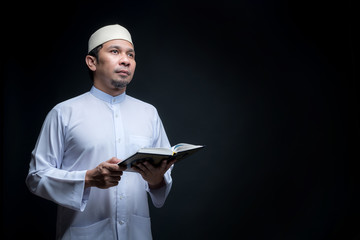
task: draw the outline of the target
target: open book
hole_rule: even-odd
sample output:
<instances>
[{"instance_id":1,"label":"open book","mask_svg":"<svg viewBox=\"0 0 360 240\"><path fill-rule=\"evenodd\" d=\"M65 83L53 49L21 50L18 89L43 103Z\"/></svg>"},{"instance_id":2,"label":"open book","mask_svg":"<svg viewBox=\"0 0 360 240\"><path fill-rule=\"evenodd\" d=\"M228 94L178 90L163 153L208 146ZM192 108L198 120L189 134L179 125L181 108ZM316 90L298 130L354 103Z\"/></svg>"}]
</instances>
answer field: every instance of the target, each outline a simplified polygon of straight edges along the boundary
<instances>
[{"instance_id":1,"label":"open book","mask_svg":"<svg viewBox=\"0 0 360 240\"><path fill-rule=\"evenodd\" d=\"M133 171L131 168L134 163L148 161L155 166L160 164L163 160L172 161L170 160L176 159L177 162L191 155L201 149L205 147L204 145L196 145L184 143L179 143L170 148L143 148L139 150L134 154L118 164L123 166L127 166L127 171Z\"/></svg>"}]
</instances>

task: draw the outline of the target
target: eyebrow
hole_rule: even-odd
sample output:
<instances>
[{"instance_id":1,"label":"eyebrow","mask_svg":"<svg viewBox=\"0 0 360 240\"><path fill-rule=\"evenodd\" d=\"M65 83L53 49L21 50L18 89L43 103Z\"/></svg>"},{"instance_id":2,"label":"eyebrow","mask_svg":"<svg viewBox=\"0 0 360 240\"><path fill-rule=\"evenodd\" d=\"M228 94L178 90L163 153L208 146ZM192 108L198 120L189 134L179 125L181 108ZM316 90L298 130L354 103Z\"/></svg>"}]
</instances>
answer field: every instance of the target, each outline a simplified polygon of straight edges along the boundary
<instances>
[{"instance_id":1,"label":"eyebrow","mask_svg":"<svg viewBox=\"0 0 360 240\"><path fill-rule=\"evenodd\" d=\"M120 50L123 48L117 45L110 45L107 49L115 48L116 49ZM125 48L126 52L131 52L135 53L134 49L132 48L126 48L126 50Z\"/></svg>"}]
</instances>

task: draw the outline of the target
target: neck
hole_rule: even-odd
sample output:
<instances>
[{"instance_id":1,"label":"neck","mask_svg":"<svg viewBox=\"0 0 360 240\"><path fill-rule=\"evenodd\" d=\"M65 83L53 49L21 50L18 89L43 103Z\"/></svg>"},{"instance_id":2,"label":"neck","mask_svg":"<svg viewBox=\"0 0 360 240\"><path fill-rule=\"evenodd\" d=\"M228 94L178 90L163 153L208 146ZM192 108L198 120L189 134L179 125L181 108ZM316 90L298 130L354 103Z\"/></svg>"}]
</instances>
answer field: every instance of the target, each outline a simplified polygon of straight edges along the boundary
<instances>
[{"instance_id":1,"label":"neck","mask_svg":"<svg viewBox=\"0 0 360 240\"><path fill-rule=\"evenodd\" d=\"M126 87L121 88L113 87L106 87L101 84L97 84L99 83L95 81L94 84L95 87L100 90L114 97L115 96L116 96L120 95L124 93L126 89Z\"/></svg>"}]
</instances>

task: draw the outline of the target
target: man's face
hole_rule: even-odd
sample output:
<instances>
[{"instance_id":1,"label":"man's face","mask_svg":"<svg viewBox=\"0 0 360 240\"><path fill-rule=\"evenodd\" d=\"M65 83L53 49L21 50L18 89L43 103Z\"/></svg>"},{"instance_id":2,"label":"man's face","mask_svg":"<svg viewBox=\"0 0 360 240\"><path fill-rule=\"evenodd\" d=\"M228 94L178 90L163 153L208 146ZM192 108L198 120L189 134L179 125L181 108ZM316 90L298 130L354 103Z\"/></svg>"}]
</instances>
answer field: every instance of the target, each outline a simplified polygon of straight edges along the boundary
<instances>
[{"instance_id":1,"label":"man's face","mask_svg":"<svg viewBox=\"0 0 360 240\"><path fill-rule=\"evenodd\" d=\"M136 65L135 58L135 52L132 44L127 41L123 40L112 40L103 44L103 46L99 52L99 60L96 66L96 70L94 74L94 84L102 90L109 93L114 91L125 90L126 86L130 83L133 77Z\"/></svg>"}]
</instances>

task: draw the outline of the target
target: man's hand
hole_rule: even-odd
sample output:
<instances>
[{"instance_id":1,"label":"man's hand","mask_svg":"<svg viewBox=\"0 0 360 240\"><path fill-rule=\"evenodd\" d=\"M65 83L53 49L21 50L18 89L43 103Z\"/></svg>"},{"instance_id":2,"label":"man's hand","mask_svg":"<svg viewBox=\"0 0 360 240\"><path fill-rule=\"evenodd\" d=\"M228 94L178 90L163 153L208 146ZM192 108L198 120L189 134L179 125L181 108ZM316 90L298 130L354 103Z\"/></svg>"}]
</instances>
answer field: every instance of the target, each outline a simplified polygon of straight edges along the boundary
<instances>
[{"instance_id":1,"label":"man's hand","mask_svg":"<svg viewBox=\"0 0 360 240\"><path fill-rule=\"evenodd\" d=\"M127 168L122 166L117 165L121 160L114 157L109 160L101 163L95 168L86 172L85 181L85 188L90 187L96 187L100 188L105 189L118 185L118 183L120 180L124 170Z\"/></svg>"},{"instance_id":2,"label":"man's hand","mask_svg":"<svg viewBox=\"0 0 360 240\"><path fill-rule=\"evenodd\" d=\"M150 189L154 189L159 188L165 185L164 179L164 175L169 168L177 161L175 160L171 160L173 161L168 162L165 160L163 160L160 166L155 166L146 161L142 163L138 163L133 166L132 169L142 175L143 179L147 181Z\"/></svg>"}]
</instances>

